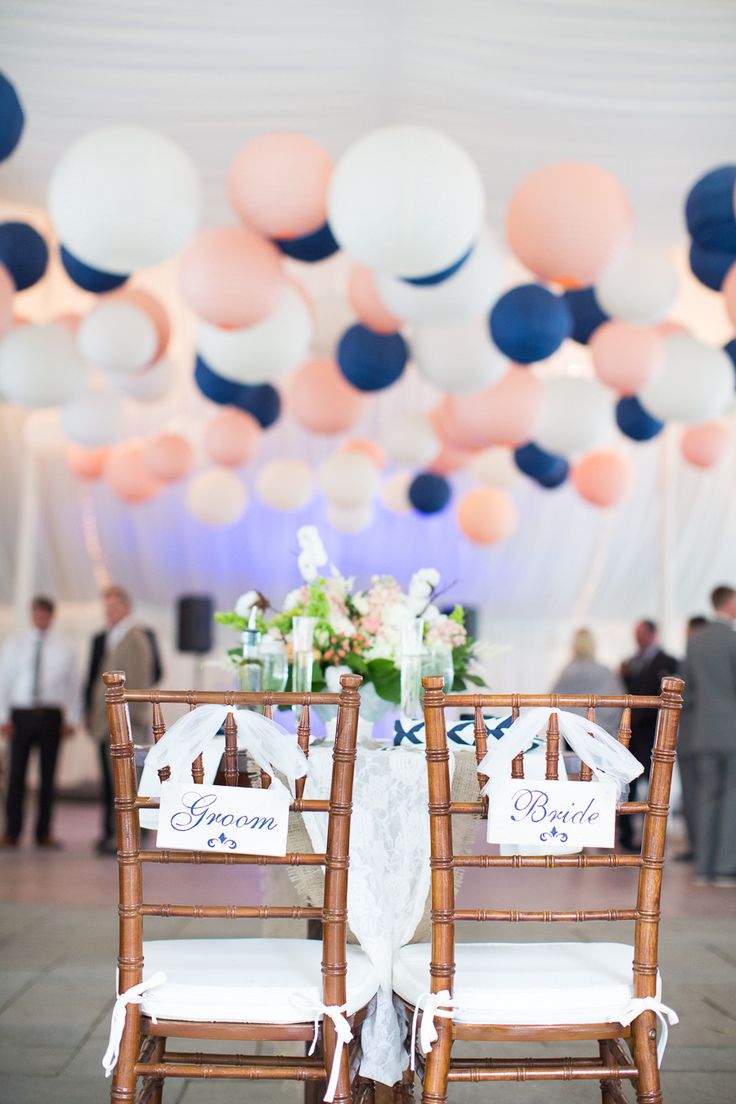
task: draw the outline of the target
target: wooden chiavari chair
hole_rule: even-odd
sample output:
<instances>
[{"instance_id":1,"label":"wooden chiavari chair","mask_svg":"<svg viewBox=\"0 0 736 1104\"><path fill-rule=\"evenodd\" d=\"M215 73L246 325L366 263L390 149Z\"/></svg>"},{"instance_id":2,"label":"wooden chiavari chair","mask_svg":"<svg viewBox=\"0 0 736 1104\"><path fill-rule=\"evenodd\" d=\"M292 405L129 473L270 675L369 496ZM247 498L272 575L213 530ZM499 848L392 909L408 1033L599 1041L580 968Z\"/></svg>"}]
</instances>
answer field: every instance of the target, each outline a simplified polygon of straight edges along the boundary
<instances>
[{"instance_id":1,"label":"wooden chiavari chair","mask_svg":"<svg viewBox=\"0 0 736 1104\"><path fill-rule=\"evenodd\" d=\"M664 678L659 697L633 697L444 695L442 677L424 678L432 876L432 943L402 948L394 969L394 988L411 1017L430 1017L424 1035L428 1045L422 1097L425 1104L444 1104L448 1083L600 1079L603 1104L626 1104L622 1080L633 1081L639 1104L661 1104L657 1046L657 1018L670 1011L661 1006L658 964L658 933L666 824L683 683L677 678ZM622 709L618 741L628 748L631 709L657 708L658 718L647 802L620 802L616 815L645 814L641 854L456 855L453 850L452 815L485 815L489 798L461 805L451 802L445 708L468 706L475 710L478 763L487 751L482 709L511 708L516 717L523 707L587 709L587 718L594 721L596 706ZM454 871L461 868L630 869L637 872L637 900L632 908L577 909L520 911L512 908L456 909ZM462 921L541 922L634 921L634 943L455 943L455 925ZM531 1058L452 1058L455 1040L508 1043L594 1040L599 1045L593 1057ZM557 714L550 714L546 743L546 778L557 779L560 750ZM510 776L524 778L523 755L515 756ZM591 770L583 763L579 780L591 780ZM488 880L489 899L493 900L493 882Z\"/></svg>"},{"instance_id":2,"label":"wooden chiavari chair","mask_svg":"<svg viewBox=\"0 0 736 1104\"><path fill-rule=\"evenodd\" d=\"M341 694L262 694L127 690L122 672L104 674L109 715L118 835L119 889L119 995L112 1019L124 1020L110 1096L114 1104L158 1104L166 1078L300 1080L316 1088L331 1075L336 1049L340 1064L334 1102L346 1104L351 1100L349 1048L339 1042L360 1026L379 982L360 948L346 946L348 863L360 677L343 676ZM304 779L298 780L290 811L328 814L328 834L325 854L290 853L283 857L221 852L142 850L139 810L159 808L157 799L138 796L128 704L151 702L153 739L158 743L165 731L161 704L259 706L269 718L273 705L301 705L297 742L308 753L311 704L339 706L329 800L303 800ZM164 863L233 866L232 899L239 900L236 871L244 864L319 865L326 871L323 907L229 903L218 905L149 903L143 896L143 866ZM245 920L293 919L322 922L322 939L219 939L143 940L143 921L150 917L182 917ZM316 1056L205 1053L168 1050L173 1038L238 1041L319 1042ZM238 770L238 737L234 715L230 711L225 719L224 784L249 784ZM192 780L203 781L202 756L192 762ZM145 985L162 970L167 978L148 990ZM158 770L162 782L169 776L167 766ZM268 788L272 778L262 774L263 785Z\"/></svg>"}]
</instances>

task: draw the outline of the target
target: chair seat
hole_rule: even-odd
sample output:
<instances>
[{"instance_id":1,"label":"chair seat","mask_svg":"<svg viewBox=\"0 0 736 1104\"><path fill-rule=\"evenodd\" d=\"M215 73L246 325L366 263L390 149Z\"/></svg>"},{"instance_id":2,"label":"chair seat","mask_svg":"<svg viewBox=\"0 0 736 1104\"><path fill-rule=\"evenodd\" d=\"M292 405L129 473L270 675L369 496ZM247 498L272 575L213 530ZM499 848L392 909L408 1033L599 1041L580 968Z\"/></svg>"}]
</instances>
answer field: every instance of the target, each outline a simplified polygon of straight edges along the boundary
<instances>
[{"instance_id":1,"label":"chair seat","mask_svg":"<svg viewBox=\"0 0 736 1104\"><path fill-rule=\"evenodd\" d=\"M142 1013L158 1019L203 1022L270 1023L304 1023L322 1016L311 1009L323 1002L321 966L322 942L318 940L246 938L242 939L204 939L151 941L143 944L145 979L162 970L167 981L145 993L142 1002ZM378 977L363 951L359 947L347 946L347 1016L351 1015L366 1005L378 990ZM292 1003L295 996L300 1006Z\"/></svg>"},{"instance_id":2,"label":"chair seat","mask_svg":"<svg viewBox=\"0 0 736 1104\"><path fill-rule=\"evenodd\" d=\"M458 1006L453 1019L458 1023L509 1024L547 1024L616 1023L633 997L632 966L633 948L626 944L569 942L529 944L483 943L455 943L456 971L453 990ZM413 1007L429 989L431 945L415 944L401 948L394 965L393 985L396 993ZM658 976L656 994L660 997L660 981Z\"/></svg>"}]
</instances>

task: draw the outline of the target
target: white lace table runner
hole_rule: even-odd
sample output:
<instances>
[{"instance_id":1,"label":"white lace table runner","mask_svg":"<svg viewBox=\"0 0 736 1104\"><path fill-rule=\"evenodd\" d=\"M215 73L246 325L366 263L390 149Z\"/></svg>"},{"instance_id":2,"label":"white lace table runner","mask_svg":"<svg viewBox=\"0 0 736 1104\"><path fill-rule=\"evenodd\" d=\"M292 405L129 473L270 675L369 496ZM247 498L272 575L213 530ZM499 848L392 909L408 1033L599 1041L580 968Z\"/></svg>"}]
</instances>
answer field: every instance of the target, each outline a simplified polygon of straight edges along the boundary
<instances>
[{"instance_id":1,"label":"white lace table runner","mask_svg":"<svg viewBox=\"0 0 736 1104\"><path fill-rule=\"evenodd\" d=\"M400 1079L408 1060L403 1046L404 1028L392 999L392 966L394 953L410 940L423 915L430 886L428 794L425 756L413 750L359 748L357 754L351 831L348 912L350 925L382 981L374 1006L362 1027L361 1075L391 1085ZM331 748L314 747L309 753L310 768L304 794L305 798L327 798L332 767ZM326 849L326 814L305 814L304 819L315 852Z\"/></svg>"}]
</instances>

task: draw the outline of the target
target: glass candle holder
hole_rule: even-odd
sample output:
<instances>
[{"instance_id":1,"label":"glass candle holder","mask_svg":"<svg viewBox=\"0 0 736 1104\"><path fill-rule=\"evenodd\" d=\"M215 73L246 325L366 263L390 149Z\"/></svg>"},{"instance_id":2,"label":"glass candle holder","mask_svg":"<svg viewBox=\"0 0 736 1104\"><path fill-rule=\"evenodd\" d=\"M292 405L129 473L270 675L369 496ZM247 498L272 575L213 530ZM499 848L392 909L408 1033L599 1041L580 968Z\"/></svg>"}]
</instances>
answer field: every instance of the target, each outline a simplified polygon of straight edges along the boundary
<instances>
[{"instance_id":1,"label":"glass candle holder","mask_svg":"<svg viewBox=\"0 0 736 1104\"><path fill-rule=\"evenodd\" d=\"M401 711L403 716L409 719L416 719L422 716L422 706L420 694L422 670L424 623L422 619L414 619L402 625L401 682Z\"/></svg>"},{"instance_id":2,"label":"glass candle holder","mask_svg":"<svg viewBox=\"0 0 736 1104\"><path fill-rule=\"evenodd\" d=\"M293 659L292 688L295 693L309 693L312 687L314 630L316 623L316 617L298 616L293 618Z\"/></svg>"},{"instance_id":3,"label":"glass candle holder","mask_svg":"<svg viewBox=\"0 0 736 1104\"><path fill-rule=\"evenodd\" d=\"M426 649L422 657L422 663L421 674L422 678L435 675L442 676L444 680L443 690L446 694L451 692L454 680L454 668L452 650L451 646L442 644ZM421 697L423 703L423 687Z\"/></svg>"}]
</instances>

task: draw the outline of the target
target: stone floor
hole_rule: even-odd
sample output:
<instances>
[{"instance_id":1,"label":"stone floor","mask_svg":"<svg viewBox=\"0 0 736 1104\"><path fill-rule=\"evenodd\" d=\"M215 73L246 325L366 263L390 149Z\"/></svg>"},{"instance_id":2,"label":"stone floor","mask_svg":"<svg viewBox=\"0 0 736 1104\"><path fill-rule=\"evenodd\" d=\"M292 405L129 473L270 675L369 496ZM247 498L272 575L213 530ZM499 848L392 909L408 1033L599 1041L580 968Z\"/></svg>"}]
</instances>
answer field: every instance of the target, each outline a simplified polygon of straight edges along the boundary
<instances>
[{"instance_id":1,"label":"stone floor","mask_svg":"<svg viewBox=\"0 0 736 1104\"><path fill-rule=\"evenodd\" d=\"M116 947L116 863L92 854L90 842L95 836L96 812L91 806L61 806L55 831L67 844L63 853L39 853L29 845L0 855L0 1099L3 1104L100 1104L108 1099L109 1086L101 1072L100 1059L105 1047L113 994ZM736 890L694 888L689 865L670 862L666 865L661 957L665 1000L679 1012L681 1023L671 1030L663 1076L666 1104L730 1104L736 1100ZM544 899L549 907L614 905L628 871L593 871L584 895L571 872L541 872L534 889L513 898L516 906ZM293 1084L171 1082L163 1094L167 1104L263 1104L267 1101L300 1102L303 1089ZM532 1085L456 1086L448 1099L459 1102L488 1101L557 1104L599 1099L597 1083L557 1083ZM549 938L549 929L526 924L501 933L498 925L472 925L472 939ZM215 933L203 921L156 921L155 936ZM485 898L483 874L475 871L467 877L461 892L464 905L477 905ZM228 872L218 868L206 872L206 887L197 899L217 901ZM556 935L563 939L601 939L601 925L561 926ZM157 872L171 899L181 868ZM249 900L257 899L262 873L242 867L250 881ZM518 871L496 878L499 902L512 879L518 885ZM626 925L607 926L605 939L630 939ZM291 887L285 883L280 900L293 899Z\"/></svg>"}]
</instances>

